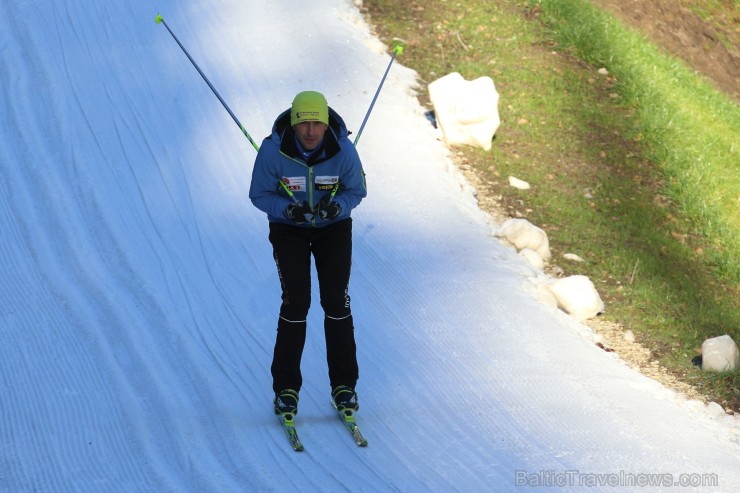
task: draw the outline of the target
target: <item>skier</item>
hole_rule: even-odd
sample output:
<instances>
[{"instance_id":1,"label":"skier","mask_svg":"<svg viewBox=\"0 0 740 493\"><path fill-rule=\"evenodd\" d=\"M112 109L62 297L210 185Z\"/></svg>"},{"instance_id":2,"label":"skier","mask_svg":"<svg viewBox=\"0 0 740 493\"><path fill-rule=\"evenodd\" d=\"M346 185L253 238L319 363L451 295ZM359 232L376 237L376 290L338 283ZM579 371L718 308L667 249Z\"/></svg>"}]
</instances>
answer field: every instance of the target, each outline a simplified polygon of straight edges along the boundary
<instances>
[{"instance_id":1,"label":"skier","mask_svg":"<svg viewBox=\"0 0 740 493\"><path fill-rule=\"evenodd\" d=\"M277 333L271 370L275 395L274 413L291 419L297 412L302 379L300 364L306 338L306 321L311 299L311 258L313 254L319 284L320 300L324 313L324 328L328 367L333 402L339 411L353 412L359 409L355 388L359 374L348 286L350 277L352 242L352 221L350 214L366 195L365 177L361 162L342 118L329 106L323 94L313 91L305 91L296 95L290 108L281 113L274 122L271 135L264 139L257 155L253 171L249 196L254 205L268 215L269 234L282 291L282 299L277 326Z\"/></svg>"}]
</instances>

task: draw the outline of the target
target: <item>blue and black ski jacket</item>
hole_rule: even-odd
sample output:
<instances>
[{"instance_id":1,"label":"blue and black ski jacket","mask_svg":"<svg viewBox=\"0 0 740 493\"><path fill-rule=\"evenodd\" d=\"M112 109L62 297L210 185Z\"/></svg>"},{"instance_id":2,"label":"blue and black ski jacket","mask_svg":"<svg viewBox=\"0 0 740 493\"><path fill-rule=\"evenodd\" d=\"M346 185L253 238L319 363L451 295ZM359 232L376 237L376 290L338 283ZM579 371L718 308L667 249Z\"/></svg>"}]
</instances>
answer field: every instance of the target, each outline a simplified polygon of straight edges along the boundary
<instances>
[{"instance_id":1,"label":"blue and black ski jacket","mask_svg":"<svg viewBox=\"0 0 740 493\"><path fill-rule=\"evenodd\" d=\"M252 175L249 196L255 206L266 213L270 222L297 225L285 217L284 211L294 200L287 192L286 187L299 202L306 200L313 210L322 197L336 190L334 199L341 207L339 216L329 221L315 217L312 221L296 226L311 227L322 227L349 217L352 209L357 206L366 195L365 176L360 159L355 147L348 137L349 133L343 120L335 111L329 108L329 125L319 150L306 161L296 146L294 129L290 126L290 110L284 111L274 122L271 135L264 139L257 155Z\"/></svg>"}]
</instances>

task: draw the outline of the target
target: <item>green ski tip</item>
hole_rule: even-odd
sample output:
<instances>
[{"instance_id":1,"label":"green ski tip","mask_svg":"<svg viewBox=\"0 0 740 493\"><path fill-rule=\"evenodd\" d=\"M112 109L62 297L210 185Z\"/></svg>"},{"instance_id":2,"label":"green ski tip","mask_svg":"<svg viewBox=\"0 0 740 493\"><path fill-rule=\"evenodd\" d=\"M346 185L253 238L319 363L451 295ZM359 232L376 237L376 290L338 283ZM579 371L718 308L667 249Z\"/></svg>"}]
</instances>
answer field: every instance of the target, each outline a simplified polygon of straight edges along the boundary
<instances>
[{"instance_id":1,"label":"green ski tip","mask_svg":"<svg viewBox=\"0 0 740 493\"><path fill-rule=\"evenodd\" d=\"M155 22L157 23L161 23L163 21L163 17L159 14L157 14L155 18Z\"/></svg>"},{"instance_id":2,"label":"green ski tip","mask_svg":"<svg viewBox=\"0 0 740 493\"><path fill-rule=\"evenodd\" d=\"M404 47L405 43L403 40L397 38L393 40L393 45L392 49L395 54L400 56L403 52Z\"/></svg>"}]
</instances>

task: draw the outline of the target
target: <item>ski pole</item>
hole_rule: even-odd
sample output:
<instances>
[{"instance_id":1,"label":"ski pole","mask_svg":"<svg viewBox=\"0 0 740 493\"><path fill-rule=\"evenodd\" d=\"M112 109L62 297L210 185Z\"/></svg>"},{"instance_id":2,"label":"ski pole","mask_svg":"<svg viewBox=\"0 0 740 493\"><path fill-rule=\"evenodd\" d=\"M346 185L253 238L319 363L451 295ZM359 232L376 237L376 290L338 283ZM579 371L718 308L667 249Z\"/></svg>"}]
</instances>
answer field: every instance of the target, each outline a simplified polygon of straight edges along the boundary
<instances>
[{"instance_id":1,"label":"ski pole","mask_svg":"<svg viewBox=\"0 0 740 493\"><path fill-rule=\"evenodd\" d=\"M295 196L294 194L286 184L283 180L279 180L279 184L293 201L295 204L300 205L301 203ZM306 221L309 222L314 219L314 212L312 212L303 214Z\"/></svg>"},{"instance_id":2,"label":"ski pole","mask_svg":"<svg viewBox=\"0 0 740 493\"><path fill-rule=\"evenodd\" d=\"M259 151L259 147L255 142L220 95L182 44L169 27L160 14L157 14L154 22L163 24L184 53L218 99L226 110L252 145L256 151Z\"/></svg>"},{"instance_id":3,"label":"ski pole","mask_svg":"<svg viewBox=\"0 0 740 493\"><path fill-rule=\"evenodd\" d=\"M288 196L292 199L294 203L298 204L299 202L300 201L296 198L294 194L290 189L285 183L283 180L279 180L279 184L284 190Z\"/></svg>"},{"instance_id":4,"label":"ski pole","mask_svg":"<svg viewBox=\"0 0 740 493\"><path fill-rule=\"evenodd\" d=\"M353 144L356 146L365 126L376 101L396 56L402 53L403 49L403 44L399 41L394 41L393 54L388 65L381 81L377 89L355 139Z\"/></svg>"}]
</instances>

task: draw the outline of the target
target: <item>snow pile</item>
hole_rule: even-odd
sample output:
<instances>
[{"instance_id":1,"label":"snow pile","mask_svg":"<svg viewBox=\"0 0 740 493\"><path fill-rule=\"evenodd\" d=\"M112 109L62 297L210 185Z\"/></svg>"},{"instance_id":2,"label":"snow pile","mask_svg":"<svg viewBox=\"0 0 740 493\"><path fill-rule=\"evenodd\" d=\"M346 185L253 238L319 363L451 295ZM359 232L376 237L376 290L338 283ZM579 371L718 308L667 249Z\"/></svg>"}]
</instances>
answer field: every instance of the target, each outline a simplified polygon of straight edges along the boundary
<instances>
[{"instance_id":1,"label":"snow pile","mask_svg":"<svg viewBox=\"0 0 740 493\"><path fill-rule=\"evenodd\" d=\"M557 301L557 306L567 313L580 320L584 320L592 318L598 315L604 311L604 303L594 285L588 277L581 275L574 275L565 278L548 280L543 283L543 286L547 288Z\"/></svg>"},{"instance_id":2,"label":"snow pile","mask_svg":"<svg viewBox=\"0 0 740 493\"><path fill-rule=\"evenodd\" d=\"M502 243L519 251L519 255L525 259L532 268L539 273L534 280L541 301L551 306L556 306L579 320L593 318L604 311L604 304L594 285L586 276L576 275L561 279L553 279L544 275L545 262L552 257L546 232L525 219L514 218L506 221L494 231L494 236L498 237ZM572 258L573 254L567 254Z\"/></svg>"},{"instance_id":3,"label":"snow pile","mask_svg":"<svg viewBox=\"0 0 740 493\"><path fill-rule=\"evenodd\" d=\"M540 254L536 251L529 248L524 248L519 251L519 255L526 260L531 267L540 272L544 271L545 267L545 261Z\"/></svg>"},{"instance_id":4,"label":"snow pile","mask_svg":"<svg viewBox=\"0 0 740 493\"><path fill-rule=\"evenodd\" d=\"M449 145L469 145L479 147L487 151L491 149L493 137L500 124L500 119L498 109L499 95L491 78L486 76L467 82L460 74L455 72L434 81L428 85L429 96L434 107L437 122L442 131L445 143Z\"/></svg>"},{"instance_id":5,"label":"snow pile","mask_svg":"<svg viewBox=\"0 0 740 493\"><path fill-rule=\"evenodd\" d=\"M724 336L715 337L704 341L701 348L702 356L702 370L720 371L718 372L733 370L740 367L740 356L737 345L730 335L722 335Z\"/></svg>"},{"instance_id":6,"label":"snow pile","mask_svg":"<svg viewBox=\"0 0 740 493\"><path fill-rule=\"evenodd\" d=\"M543 261L550 259L551 255L548 238L545 231L524 219L513 218L506 221L499 227L495 230L494 234L504 242L504 244L513 246L518 250L528 249L539 255Z\"/></svg>"}]
</instances>

